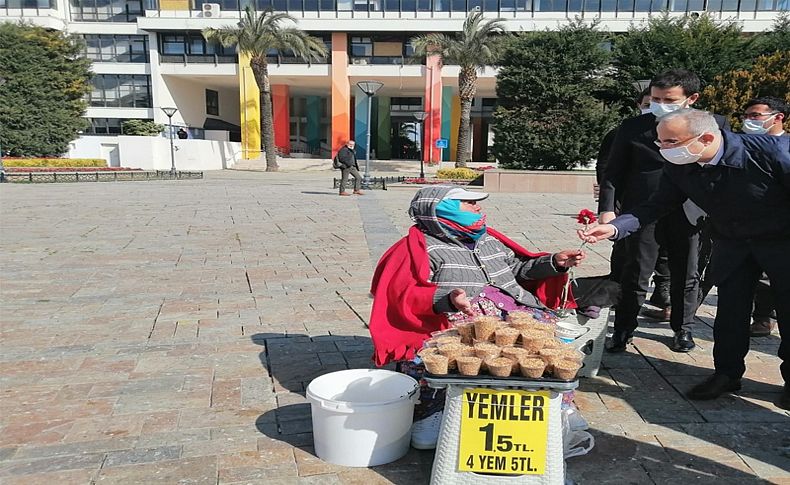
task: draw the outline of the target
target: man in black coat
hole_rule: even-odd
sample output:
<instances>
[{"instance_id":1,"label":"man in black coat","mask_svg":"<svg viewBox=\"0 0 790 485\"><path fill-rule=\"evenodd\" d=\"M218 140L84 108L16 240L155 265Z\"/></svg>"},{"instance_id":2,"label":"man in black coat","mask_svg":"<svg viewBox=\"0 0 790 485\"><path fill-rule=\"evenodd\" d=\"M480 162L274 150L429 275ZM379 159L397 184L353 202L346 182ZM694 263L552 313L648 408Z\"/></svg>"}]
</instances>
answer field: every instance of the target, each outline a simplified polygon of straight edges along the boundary
<instances>
[{"instance_id":1,"label":"man in black coat","mask_svg":"<svg viewBox=\"0 0 790 485\"><path fill-rule=\"evenodd\" d=\"M649 302L659 308L658 312L663 315L658 320L669 320L670 302L669 292L670 288L668 258L665 248L660 248L658 258L654 270L653 278L655 289ZM609 131L602 140L596 163L596 183L594 187L595 202L599 202L600 186L603 180L609 155L617 132L618 126ZM613 281L620 282L625 263L628 258L625 240L616 242L613 247L610 258L610 273L609 278ZM642 115L649 113L651 100L650 89L646 87L635 101L635 105ZM616 206L616 212L620 213L620 208Z\"/></svg>"},{"instance_id":2,"label":"man in black coat","mask_svg":"<svg viewBox=\"0 0 790 485\"><path fill-rule=\"evenodd\" d=\"M354 195L363 195L361 189L361 177L355 153L355 140L349 140L337 153L335 159L337 168L341 169L340 196L349 196L345 189L349 174L354 177Z\"/></svg>"},{"instance_id":3,"label":"man in black coat","mask_svg":"<svg viewBox=\"0 0 790 485\"><path fill-rule=\"evenodd\" d=\"M679 207L655 223L642 226L639 232L626 241L627 258L621 277L622 297L615 314L615 330L606 348L608 352L623 352L630 341L637 326L637 317L642 306L661 246L665 247L669 256L671 313L670 325L674 333L671 349L678 352L688 352L695 347L691 330L698 305L699 276L697 271L699 234L704 213L690 202L683 207ZM619 203L622 212L626 212L646 201L657 188L665 161L661 156L656 145L656 121L674 110L686 108L699 99L700 79L688 70L676 69L659 74L651 82L651 113L625 120L618 129L607 163L601 186L599 203L600 221L605 224L615 218L615 204ZM716 117L720 127L728 129L729 125L723 117Z\"/></svg>"},{"instance_id":4,"label":"man in black coat","mask_svg":"<svg viewBox=\"0 0 790 485\"><path fill-rule=\"evenodd\" d=\"M762 273L768 274L776 304L777 320L781 338L778 354L782 362L780 369L786 387L775 405L790 410L790 270L790 138L785 137L732 134L721 130L711 114L701 111L687 109L668 115L659 122L657 132L662 156L669 161L663 169L658 189L649 200L607 224L597 226L581 234L582 239L592 242L606 238L622 239L678 208L689 198L708 213L713 235L713 246L709 272L718 289L718 302L714 328L714 374L688 392L689 398L700 400L714 399L724 393L739 390L745 369L744 359L749 349L750 318L755 290Z\"/></svg>"}]
</instances>

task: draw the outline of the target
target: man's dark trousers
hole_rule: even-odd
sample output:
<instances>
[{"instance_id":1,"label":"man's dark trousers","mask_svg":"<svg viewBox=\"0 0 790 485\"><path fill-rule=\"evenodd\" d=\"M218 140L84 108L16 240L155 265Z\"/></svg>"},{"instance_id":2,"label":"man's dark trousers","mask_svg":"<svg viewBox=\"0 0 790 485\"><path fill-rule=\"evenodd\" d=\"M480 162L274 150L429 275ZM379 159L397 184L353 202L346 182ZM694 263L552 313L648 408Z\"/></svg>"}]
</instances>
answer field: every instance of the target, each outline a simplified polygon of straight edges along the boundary
<instances>
[{"instance_id":1,"label":"man's dark trousers","mask_svg":"<svg viewBox=\"0 0 790 485\"><path fill-rule=\"evenodd\" d=\"M637 326L637 317L644 302L649 283L649 279L655 268L660 246L665 247L669 255L670 277L670 294L672 311L670 319L670 327L676 332L682 329L690 330L696 313L699 278L697 272L699 236L699 228L690 224L680 207L656 223L647 225L625 240L628 248L628 257L621 280L622 290L622 298L615 314L615 330L633 332Z\"/></svg>"},{"instance_id":2,"label":"man's dark trousers","mask_svg":"<svg viewBox=\"0 0 790 485\"><path fill-rule=\"evenodd\" d=\"M349 174L354 177L354 191L359 191L361 187L361 176L359 172L356 167L341 168L341 174L340 193L345 192L345 188L348 180Z\"/></svg>"},{"instance_id":3,"label":"man's dark trousers","mask_svg":"<svg viewBox=\"0 0 790 485\"><path fill-rule=\"evenodd\" d=\"M737 264L719 281L715 281L718 288L718 303L714 327L714 344L713 353L716 373L724 374L732 378L740 378L745 372L744 360L749 350L750 336L750 323L755 290L762 273L766 273L771 282L771 289L775 300L778 326L782 340L779 348L778 355L782 361L780 368L785 384L790 383L790 297L790 261L787 257L788 240L740 240L736 241L714 241L713 258L710 264L717 265ZM732 255L739 252L747 252L746 257L736 264ZM717 245L726 245L731 250L717 252ZM727 256L716 258L722 254Z\"/></svg>"}]
</instances>

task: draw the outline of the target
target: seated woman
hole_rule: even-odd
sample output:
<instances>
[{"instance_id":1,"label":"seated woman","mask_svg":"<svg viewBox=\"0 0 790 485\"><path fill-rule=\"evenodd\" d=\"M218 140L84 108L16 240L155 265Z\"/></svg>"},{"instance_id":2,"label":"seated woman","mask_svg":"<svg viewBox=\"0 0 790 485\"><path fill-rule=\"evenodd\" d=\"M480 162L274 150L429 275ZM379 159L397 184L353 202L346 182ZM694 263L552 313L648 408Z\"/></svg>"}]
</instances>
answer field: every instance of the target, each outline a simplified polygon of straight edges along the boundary
<instances>
[{"instance_id":1,"label":"seated woman","mask_svg":"<svg viewBox=\"0 0 790 485\"><path fill-rule=\"evenodd\" d=\"M433 332L449 328L468 317L478 315L506 316L507 312L517 310L531 310L539 320L549 321L554 317L548 310L558 308L562 301L568 268L579 265L586 255L580 250L565 250L554 254L529 252L501 234L486 226L486 218L478 202L489 195L446 186L434 186L420 189L412 200L408 213L416 224L410 228L409 234L394 245L382 257L375 271L371 288L374 299L369 326L374 346L376 364L382 366L393 361L399 362L396 369L420 380L424 369L415 354ZM415 423L412 434L412 446L421 449L435 448L444 402L444 393L429 389L422 381L420 401L415 410ZM572 297L568 299L568 308L576 308Z\"/></svg>"}]
</instances>

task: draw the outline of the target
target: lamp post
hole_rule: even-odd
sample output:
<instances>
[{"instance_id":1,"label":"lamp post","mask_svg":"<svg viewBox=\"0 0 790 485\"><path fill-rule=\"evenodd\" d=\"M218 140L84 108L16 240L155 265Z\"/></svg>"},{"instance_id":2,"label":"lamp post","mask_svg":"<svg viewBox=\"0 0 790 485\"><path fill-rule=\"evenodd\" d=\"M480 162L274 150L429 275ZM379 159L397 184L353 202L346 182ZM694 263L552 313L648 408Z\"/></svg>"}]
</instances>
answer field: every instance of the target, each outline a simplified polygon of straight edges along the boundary
<instances>
[{"instance_id":1,"label":"lamp post","mask_svg":"<svg viewBox=\"0 0 790 485\"><path fill-rule=\"evenodd\" d=\"M176 173L174 153L173 136L172 118L178 109L174 107L162 107L161 110L165 113L168 118L168 134L170 141L171 163L171 177L175 177Z\"/></svg>"},{"instance_id":2,"label":"lamp post","mask_svg":"<svg viewBox=\"0 0 790 485\"><path fill-rule=\"evenodd\" d=\"M420 146L419 154L420 152L420 178L423 179L425 178L424 169L424 158L423 154L424 134L424 121L428 116L428 112L417 112L412 115L420 122L420 133L419 137L420 143L419 148ZM429 151L430 149L430 141L429 143Z\"/></svg>"},{"instance_id":3,"label":"lamp post","mask_svg":"<svg viewBox=\"0 0 790 485\"><path fill-rule=\"evenodd\" d=\"M365 172L363 182L366 189L370 189L370 149L371 131L370 122L371 118L372 98L379 89L383 87L383 83L376 81L361 81L356 84L367 96L367 124L366 145Z\"/></svg>"}]
</instances>

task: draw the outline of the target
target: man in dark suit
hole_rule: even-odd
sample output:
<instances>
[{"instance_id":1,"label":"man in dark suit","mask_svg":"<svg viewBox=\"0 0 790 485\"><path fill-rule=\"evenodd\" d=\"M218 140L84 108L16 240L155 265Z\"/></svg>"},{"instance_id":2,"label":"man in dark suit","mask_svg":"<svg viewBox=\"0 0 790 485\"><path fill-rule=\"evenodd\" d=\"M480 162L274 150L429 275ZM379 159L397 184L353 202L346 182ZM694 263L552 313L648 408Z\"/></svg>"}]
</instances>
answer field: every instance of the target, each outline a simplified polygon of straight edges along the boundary
<instances>
[{"instance_id":1,"label":"man in dark suit","mask_svg":"<svg viewBox=\"0 0 790 485\"><path fill-rule=\"evenodd\" d=\"M667 159L657 190L649 200L607 224L597 226L579 235L589 243L606 238L622 239L679 207L689 198L708 213L713 235L713 247L709 271L718 289L718 303L714 327L714 359L715 373L689 391L688 398L700 400L714 399L724 393L739 390L745 369L744 359L749 349L749 324L755 289L763 271L769 276L776 305L778 327L782 338L778 353L782 362L780 369L786 386L776 404L783 409L790 409L790 271L790 259L787 255L790 247L790 137L742 135L722 131L713 116L706 112L688 109L668 115L659 121L657 132L662 156Z\"/></svg>"},{"instance_id":2,"label":"man in dark suit","mask_svg":"<svg viewBox=\"0 0 790 485\"><path fill-rule=\"evenodd\" d=\"M669 320L668 313L670 312L669 277L668 257L665 248L660 248L658 258L654 270L653 278L655 289L649 301L658 308L662 316L659 320ZM596 184L594 184L594 193L595 201L599 202L600 186L603 181L610 152L615 139L618 127L615 127L606 134L602 140L596 163ZM625 263L628 258L625 241L619 241L613 246L610 258L610 279L619 283ZM650 88L645 88L635 100L635 105L642 115L650 113L650 105L651 101ZM615 211L619 213L620 208L615 206Z\"/></svg>"},{"instance_id":3,"label":"man in dark suit","mask_svg":"<svg viewBox=\"0 0 790 485\"><path fill-rule=\"evenodd\" d=\"M615 314L615 330L606 348L608 352L623 352L630 341L637 326L637 317L644 302L650 277L655 266L660 246L665 246L669 257L671 313L670 325L674 333L671 349L678 352L688 352L695 347L691 330L697 308L699 277L697 272L699 233L704 213L690 202L668 214L656 223L644 225L637 234L627 240L626 245L628 255L621 277L622 297ZM625 120L619 127L611 151L602 183L599 203L600 221L605 224L615 218L615 202L620 204L622 212L626 212L646 201L656 189L665 163L656 145L656 120L678 109L687 108L699 99L700 81L696 75L686 70L676 69L660 74L651 80L651 113ZM724 117L718 117L719 125L728 129L728 125Z\"/></svg>"}]
</instances>

